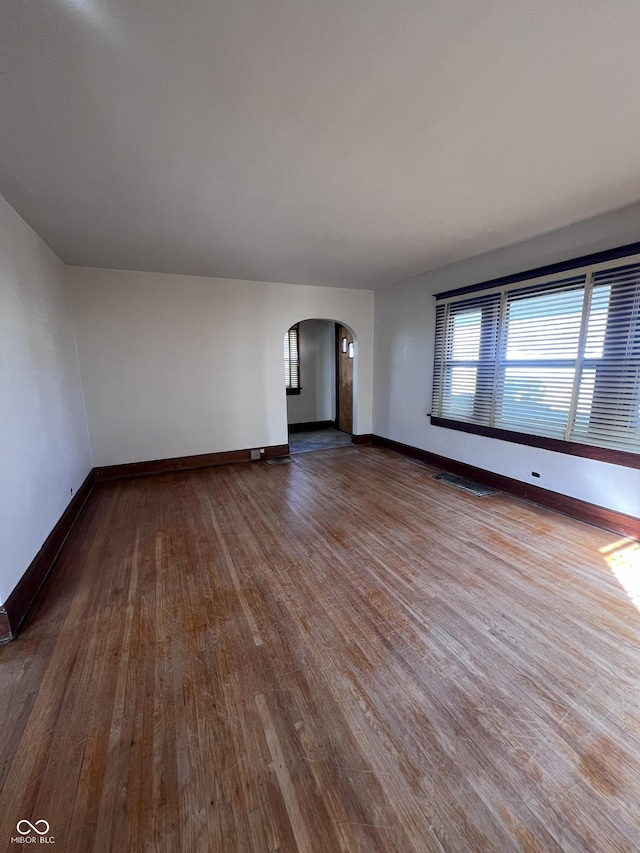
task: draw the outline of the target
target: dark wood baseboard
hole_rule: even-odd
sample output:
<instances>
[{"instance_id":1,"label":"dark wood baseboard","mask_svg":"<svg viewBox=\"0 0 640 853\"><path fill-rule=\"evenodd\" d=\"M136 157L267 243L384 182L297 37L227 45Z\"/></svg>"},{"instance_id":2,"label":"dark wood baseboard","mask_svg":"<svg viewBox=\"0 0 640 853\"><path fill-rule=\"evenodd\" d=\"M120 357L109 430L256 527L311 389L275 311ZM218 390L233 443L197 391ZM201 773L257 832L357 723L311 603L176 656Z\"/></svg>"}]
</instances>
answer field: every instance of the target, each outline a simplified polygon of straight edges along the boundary
<instances>
[{"instance_id":1,"label":"dark wood baseboard","mask_svg":"<svg viewBox=\"0 0 640 853\"><path fill-rule=\"evenodd\" d=\"M372 434L352 434L351 440L353 445L367 445L372 443L373 438Z\"/></svg>"},{"instance_id":2,"label":"dark wood baseboard","mask_svg":"<svg viewBox=\"0 0 640 853\"><path fill-rule=\"evenodd\" d=\"M311 431L324 429L335 428L335 420L324 420L322 421L315 421L292 424L288 424L288 429L289 433L293 433L305 431Z\"/></svg>"},{"instance_id":3,"label":"dark wood baseboard","mask_svg":"<svg viewBox=\"0 0 640 853\"><path fill-rule=\"evenodd\" d=\"M285 444L265 447L265 452L262 458L273 458L285 456L289 455L289 443Z\"/></svg>"},{"instance_id":4,"label":"dark wood baseboard","mask_svg":"<svg viewBox=\"0 0 640 853\"><path fill-rule=\"evenodd\" d=\"M96 479L99 482L189 470L216 466L251 461L251 449L238 450L146 461L99 467L95 469ZM283 456L287 455L289 451L288 444L266 447L261 459Z\"/></svg>"},{"instance_id":5,"label":"dark wood baseboard","mask_svg":"<svg viewBox=\"0 0 640 853\"><path fill-rule=\"evenodd\" d=\"M463 476L571 517L623 536L640 539L640 519L505 476L383 437L374 435L373 444L387 448L419 460L434 467Z\"/></svg>"},{"instance_id":6,"label":"dark wood baseboard","mask_svg":"<svg viewBox=\"0 0 640 853\"><path fill-rule=\"evenodd\" d=\"M0 642L8 641L16 636L35 603L40 592L52 571L68 536L79 516L95 485L95 474L92 470L74 496L37 554L8 598L3 607L0 607Z\"/></svg>"}]
</instances>

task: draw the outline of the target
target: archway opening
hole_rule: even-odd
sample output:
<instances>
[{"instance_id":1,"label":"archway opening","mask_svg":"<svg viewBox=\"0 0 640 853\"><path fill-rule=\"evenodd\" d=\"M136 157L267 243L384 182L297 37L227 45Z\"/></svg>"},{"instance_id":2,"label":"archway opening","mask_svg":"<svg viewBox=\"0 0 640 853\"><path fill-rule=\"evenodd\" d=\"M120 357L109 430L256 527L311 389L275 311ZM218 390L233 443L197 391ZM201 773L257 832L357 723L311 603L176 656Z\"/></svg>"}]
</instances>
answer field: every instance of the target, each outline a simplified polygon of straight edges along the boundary
<instances>
[{"instance_id":1,"label":"archway opening","mask_svg":"<svg viewBox=\"0 0 640 853\"><path fill-rule=\"evenodd\" d=\"M284 381L286 393L288 438L291 454L351 445L354 431L357 343L352 328L338 321L322 318L307 318L293 325L284 335Z\"/></svg>"}]
</instances>

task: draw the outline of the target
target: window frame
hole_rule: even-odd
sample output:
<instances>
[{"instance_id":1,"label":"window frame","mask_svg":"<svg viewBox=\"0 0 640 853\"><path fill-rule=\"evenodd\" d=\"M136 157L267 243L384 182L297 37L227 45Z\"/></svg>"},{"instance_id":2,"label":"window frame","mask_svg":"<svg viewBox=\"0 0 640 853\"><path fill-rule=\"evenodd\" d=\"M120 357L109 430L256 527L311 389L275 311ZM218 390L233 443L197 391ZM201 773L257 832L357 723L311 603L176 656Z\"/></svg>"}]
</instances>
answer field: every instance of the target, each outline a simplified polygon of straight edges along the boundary
<instances>
[{"instance_id":1,"label":"window frame","mask_svg":"<svg viewBox=\"0 0 640 853\"><path fill-rule=\"evenodd\" d=\"M463 298L470 299L500 294L503 301L508 293L530 287L550 287L564 278L585 275L584 289L590 288L596 273L634 264L640 263L640 242L630 245L493 280L436 294L437 309L448 303L455 304ZM634 468L640 468L640 451L626 450L574 441L567 437L573 421L578 393L574 393L568 419L567 435L563 438L554 438L510 429L455 419L431 412L429 416L432 425L581 457L595 459ZM446 328L439 341L436 328L432 408L437 407L436 390L437 381L444 388L447 367L453 362L446 359L447 333ZM496 373L492 390L492 406L495 406L499 394L498 373L505 367L499 341L493 360ZM640 314L633 314L630 319L628 337L634 349L640 345L637 335L640 327ZM594 361L581 351L574 361L576 370L580 370ZM505 315L500 314L498 336L504 335ZM588 305L583 310L582 326L588 313ZM473 404L476 411L477 384ZM481 350L483 345L484 332L481 336ZM478 365L483 356L479 352ZM480 381L479 368L476 382Z\"/></svg>"}]
</instances>

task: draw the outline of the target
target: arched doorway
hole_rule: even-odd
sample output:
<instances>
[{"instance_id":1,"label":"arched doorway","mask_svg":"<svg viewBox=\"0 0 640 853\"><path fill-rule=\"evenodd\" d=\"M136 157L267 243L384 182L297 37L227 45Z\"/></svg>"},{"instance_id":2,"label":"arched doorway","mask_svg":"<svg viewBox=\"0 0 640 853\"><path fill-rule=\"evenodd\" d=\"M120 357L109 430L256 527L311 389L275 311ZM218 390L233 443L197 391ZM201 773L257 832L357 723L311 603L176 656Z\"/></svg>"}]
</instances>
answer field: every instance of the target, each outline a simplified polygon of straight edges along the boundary
<instances>
[{"instance_id":1,"label":"arched doorway","mask_svg":"<svg viewBox=\"0 0 640 853\"><path fill-rule=\"evenodd\" d=\"M352 329L344 323L323 318L308 318L293 325L284 335L284 374L286 393L288 437L290 452L295 453L351 445L354 428L354 389L356 372L354 368L357 356L356 338Z\"/></svg>"}]
</instances>

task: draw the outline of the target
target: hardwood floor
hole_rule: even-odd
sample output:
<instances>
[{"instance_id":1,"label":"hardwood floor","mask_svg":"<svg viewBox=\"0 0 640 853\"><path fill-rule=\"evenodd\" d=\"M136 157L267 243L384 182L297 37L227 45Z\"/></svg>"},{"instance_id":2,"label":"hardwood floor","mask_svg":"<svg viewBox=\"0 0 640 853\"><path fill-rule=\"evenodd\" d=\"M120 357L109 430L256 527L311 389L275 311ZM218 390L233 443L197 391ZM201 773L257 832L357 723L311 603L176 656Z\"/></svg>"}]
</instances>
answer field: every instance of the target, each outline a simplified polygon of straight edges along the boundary
<instances>
[{"instance_id":1,"label":"hardwood floor","mask_svg":"<svg viewBox=\"0 0 640 853\"><path fill-rule=\"evenodd\" d=\"M640 574L637 544L501 495L477 499L429 479L433 470L384 449L364 447L298 455L290 465L246 464L102 484L95 492L33 617L18 641L0 648L0 849L16 850L17 821L48 821L57 851L365 851L371 853L419 851L637 851L640 847L640 612L623 587Z\"/></svg>"}]
</instances>

